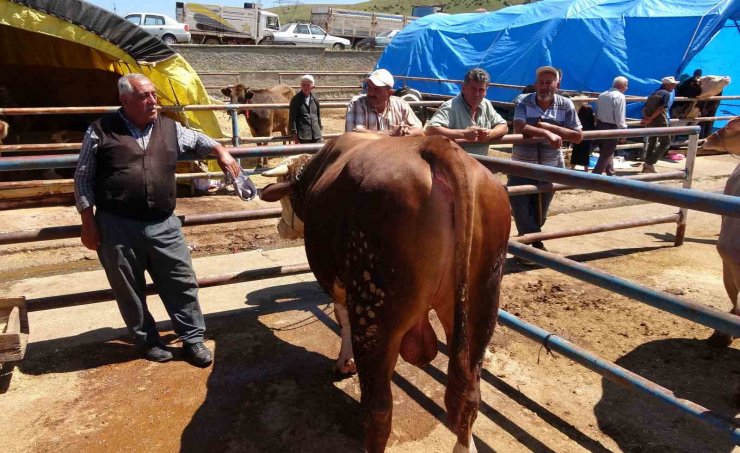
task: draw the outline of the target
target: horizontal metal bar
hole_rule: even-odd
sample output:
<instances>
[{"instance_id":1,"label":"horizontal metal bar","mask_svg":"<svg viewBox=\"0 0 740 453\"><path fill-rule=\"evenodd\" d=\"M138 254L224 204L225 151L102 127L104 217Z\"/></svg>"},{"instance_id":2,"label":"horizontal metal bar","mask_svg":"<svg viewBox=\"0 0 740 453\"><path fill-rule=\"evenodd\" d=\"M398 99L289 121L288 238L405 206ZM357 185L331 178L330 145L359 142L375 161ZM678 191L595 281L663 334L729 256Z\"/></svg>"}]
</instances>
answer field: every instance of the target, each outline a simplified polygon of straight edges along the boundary
<instances>
[{"instance_id":1,"label":"horizontal metal bar","mask_svg":"<svg viewBox=\"0 0 740 453\"><path fill-rule=\"evenodd\" d=\"M580 189L576 186L553 183L545 183L530 185L508 186L507 189L509 196L515 196L558 191L574 189ZM649 182L653 182L675 180L686 180L686 175L685 171L674 171L670 172L649 174L641 174L622 176L619 178Z\"/></svg>"},{"instance_id":2,"label":"horizontal metal bar","mask_svg":"<svg viewBox=\"0 0 740 453\"><path fill-rule=\"evenodd\" d=\"M623 196L711 213L736 217L740 217L740 197L704 192L688 189L666 187L645 182L575 171L484 156L474 156L490 170L528 178L573 186L583 189L589 189Z\"/></svg>"},{"instance_id":3,"label":"horizontal metal bar","mask_svg":"<svg viewBox=\"0 0 740 453\"><path fill-rule=\"evenodd\" d=\"M256 269L202 278L197 279L198 286L202 288L265 279L311 272L309 265L305 263ZM112 290L104 289L63 295L43 297L26 300L26 305L29 312L61 308L114 300ZM147 295L157 294L154 284L148 284L144 290Z\"/></svg>"},{"instance_id":4,"label":"horizontal metal bar","mask_svg":"<svg viewBox=\"0 0 740 453\"><path fill-rule=\"evenodd\" d=\"M531 261L559 272L655 307L683 318L721 331L733 336L740 336L740 317L705 306L691 301L687 301L667 293L643 286L622 278L590 267L570 259L510 240L508 244L508 252L514 255Z\"/></svg>"},{"instance_id":5,"label":"horizontal metal bar","mask_svg":"<svg viewBox=\"0 0 740 453\"><path fill-rule=\"evenodd\" d=\"M532 233L511 238L512 241L528 244L538 241L543 241L590 234L640 227L659 224L671 223L675 223L680 219L680 214L672 214L668 215L641 219L627 220L614 223L602 224L549 232Z\"/></svg>"},{"instance_id":6,"label":"horizontal metal bar","mask_svg":"<svg viewBox=\"0 0 740 453\"><path fill-rule=\"evenodd\" d=\"M637 374L604 359L570 342L537 326L522 320L504 310L499 310L498 324L507 327L555 352L559 353L592 371L621 386L633 392L639 392L656 398L664 403L677 408L728 435L733 443L740 446L740 428L736 427L733 421L718 416L708 409L688 400L676 397L672 391Z\"/></svg>"},{"instance_id":7,"label":"horizontal metal bar","mask_svg":"<svg viewBox=\"0 0 740 453\"><path fill-rule=\"evenodd\" d=\"M282 208L267 208L263 209L230 211L204 214L191 214L178 216L184 226L191 226L242 221L259 220L279 217L282 211ZM65 239L79 237L81 230L81 225L49 227L39 229L18 231L14 232L0 233L0 245L28 242L34 242L50 240Z\"/></svg>"}]
</instances>

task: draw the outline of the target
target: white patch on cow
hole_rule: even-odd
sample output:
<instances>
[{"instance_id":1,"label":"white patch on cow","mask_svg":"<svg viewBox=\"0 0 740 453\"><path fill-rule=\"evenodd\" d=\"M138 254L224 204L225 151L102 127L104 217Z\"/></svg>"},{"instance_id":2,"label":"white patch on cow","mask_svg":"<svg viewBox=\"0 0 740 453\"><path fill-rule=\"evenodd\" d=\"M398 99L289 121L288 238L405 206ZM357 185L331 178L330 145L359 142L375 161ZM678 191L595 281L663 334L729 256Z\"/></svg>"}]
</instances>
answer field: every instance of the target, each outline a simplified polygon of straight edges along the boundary
<instances>
[{"instance_id":1,"label":"white patch on cow","mask_svg":"<svg viewBox=\"0 0 740 453\"><path fill-rule=\"evenodd\" d=\"M476 448L471 434L469 441L469 447L464 446L458 441L453 449L453 453L477 453L477 448Z\"/></svg>"},{"instance_id":2,"label":"white patch on cow","mask_svg":"<svg viewBox=\"0 0 740 453\"><path fill-rule=\"evenodd\" d=\"M369 272L368 271L364 271L363 273L363 277L365 281L369 281L371 280L371 276Z\"/></svg>"}]
</instances>

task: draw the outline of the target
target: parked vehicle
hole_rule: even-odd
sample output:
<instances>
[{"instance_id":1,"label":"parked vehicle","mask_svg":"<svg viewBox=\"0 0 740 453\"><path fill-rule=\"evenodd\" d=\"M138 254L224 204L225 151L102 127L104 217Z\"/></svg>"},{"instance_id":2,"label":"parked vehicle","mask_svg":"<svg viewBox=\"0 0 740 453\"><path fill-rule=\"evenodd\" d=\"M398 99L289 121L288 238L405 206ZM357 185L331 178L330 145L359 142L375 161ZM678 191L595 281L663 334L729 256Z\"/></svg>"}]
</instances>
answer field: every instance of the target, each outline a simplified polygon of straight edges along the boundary
<instances>
[{"instance_id":1,"label":"parked vehicle","mask_svg":"<svg viewBox=\"0 0 740 453\"><path fill-rule=\"evenodd\" d=\"M285 25L278 31L273 33L275 44L311 46L319 46L329 48L336 50L342 50L350 46L350 41L346 39L330 35L323 29L317 25L297 23L290 23Z\"/></svg>"},{"instance_id":2,"label":"parked vehicle","mask_svg":"<svg viewBox=\"0 0 740 453\"><path fill-rule=\"evenodd\" d=\"M200 44L273 44L273 32L280 28L280 23L278 15L261 9L260 5L256 3L244 3L244 7L233 7L193 3L176 2L176 15L177 19L189 25L193 43Z\"/></svg>"},{"instance_id":3,"label":"parked vehicle","mask_svg":"<svg viewBox=\"0 0 740 453\"><path fill-rule=\"evenodd\" d=\"M365 38L359 41L356 45L356 49L361 50L372 50L383 49L388 46L390 42L401 30L393 30L391 31L383 32L377 35L373 38Z\"/></svg>"},{"instance_id":4,"label":"parked vehicle","mask_svg":"<svg viewBox=\"0 0 740 453\"><path fill-rule=\"evenodd\" d=\"M155 13L135 12L124 15L124 18L162 40L165 44L170 45L178 43L188 43L191 39L191 35L189 26L163 14Z\"/></svg>"},{"instance_id":5,"label":"parked vehicle","mask_svg":"<svg viewBox=\"0 0 740 453\"><path fill-rule=\"evenodd\" d=\"M353 47L364 38L375 38L379 33L402 29L417 17L349 10L327 7L313 7L311 14L311 23L322 27L332 35L345 38L351 41Z\"/></svg>"}]
</instances>

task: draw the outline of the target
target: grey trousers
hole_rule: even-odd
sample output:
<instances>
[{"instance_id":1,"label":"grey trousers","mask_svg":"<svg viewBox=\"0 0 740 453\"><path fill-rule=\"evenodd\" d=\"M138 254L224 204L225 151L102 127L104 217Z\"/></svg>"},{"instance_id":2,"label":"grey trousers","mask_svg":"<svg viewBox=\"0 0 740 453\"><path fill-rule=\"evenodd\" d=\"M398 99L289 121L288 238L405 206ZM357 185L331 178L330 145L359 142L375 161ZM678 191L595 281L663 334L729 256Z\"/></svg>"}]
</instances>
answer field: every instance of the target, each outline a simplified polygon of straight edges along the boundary
<instances>
[{"instance_id":1,"label":"grey trousers","mask_svg":"<svg viewBox=\"0 0 740 453\"><path fill-rule=\"evenodd\" d=\"M670 134L665 136L649 136L647 146L644 162L647 164L653 165L666 154L670 146L671 140ZM660 115L645 127L667 127L668 123L666 119L663 115Z\"/></svg>"},{"instance_id":2,"label":"grey trousers","mask_svg":"<svg viewBox=\"0 0 740 453\"><path fill-rule=\"evenodd\" d=\"M105 271L124 321L138 345L151 345L159 342L159 334L154 320L147 307L145 292L145 271L149 272L166 310L171 318L174 329L184 343L191 344L203 341L205 324L198 300L198 287L188 247L181 230L180 220L174 215L160 221L141 221L114 215L98 209L96 217L101 237L98 255Z\"/></svg>"},{"instance_id":3,"label":"grey trousers","mask_svg":"<svg viewBox=\"0 0 740 453\"><path fill-rule=\"evenodd\" d=\"M599 158L593 170L593 174L598 174L605 173L610 176L615 174L613 163L613 157L618 143L618 139L602 139L598 141L599 147ZM617 125L598 121L596 127L597 130L606 130L617 129Z\"/></svg>"},{"instance_id":4,"label":"grey trousers","mask_svg":"<svg viewBox=\"0 0 740 453\"><path fill-rule=\"evenodd\" d=\"M545 222L548 209L551 202L554 196L554 192L545 192L545 193L511 196L510 201L512 212L519 235L540 232L542 226ZM540 181L522 177L510 175L508 178L507 186L511 186L536 184Z\"/></svg>"}]
</instances>

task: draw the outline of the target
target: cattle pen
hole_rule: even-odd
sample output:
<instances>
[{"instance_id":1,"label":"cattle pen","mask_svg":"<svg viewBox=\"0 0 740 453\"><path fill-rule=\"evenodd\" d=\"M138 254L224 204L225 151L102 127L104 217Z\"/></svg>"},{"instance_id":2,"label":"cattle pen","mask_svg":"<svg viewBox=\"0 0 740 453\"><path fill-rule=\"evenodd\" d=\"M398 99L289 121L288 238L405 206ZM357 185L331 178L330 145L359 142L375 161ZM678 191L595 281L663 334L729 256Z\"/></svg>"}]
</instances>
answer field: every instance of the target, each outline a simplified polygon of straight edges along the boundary
<instances>
[{"instance_id":1,"label":"cattle pen","mask_svg":"<svg viewBox=\"0 0 740 453\"><path fill-rule=\"evenodd\" d=\"M509 252L555 270L713 328L740 336L740 322L737 317L630 282L567 259L523 245L528 242L664 223L677 223L675 246L682 244L689 209L733 216L740 216L740 201L735 198L690 190L698 140L698 126L680 127L618 131L584 132L584 139L638 137L669 133L689 135L686 168L682 171L652 175L639 175L616 179L602 176L514 163L501 159L482 157L479 161L493 170L551 182L537 186L521 186L511 191L510 196L577 187L621 195L680 207L678 214L631 220L618 223L595 225L568 231L554 231L517 238L509 242ZM716 416L709 409L674 396L671 391L596 356L549 332L525 322L502 309L499 322L555 351L559 351L578 363L627 388L649 394L728 434L734 444L740 445L740 432L733 421ZM253 272L226 274L198 281L202 287L309 272L305 262L261 269ZM0 157L0 171L75 167L77 155ZM33 311L111 300L110 291L99 291L25 300L27 309ZM6 244L74 237L79 236L79 225L0 234L0 244ZM183 225L215 223L279 217L279 209L216 213L183 217ZM235 157L271 157L316 152L322 145L284 145L264 148L236 146L230 149ZM282 105L228 105L224 106L191 106L184 109L227 109L235 113L237 109L286 108ZM682 180L684 189L671 189L653 185L649 181ZM532 140L509 134L500 143L509 144ZM30 109L6 109L5 113L34 114ZM238 145L239 130L235 128L233 142ZM99 113L110 110L97 108L83 111ZM66 144L66 149L79 149L79 144ZM433 107L440 102L419 103ZM343 107L345 103L338 103L327 107ZM51 145L46 150L57 149ZM67 113L83 113L71 110Z\"/></svg>"}]
</instances>

